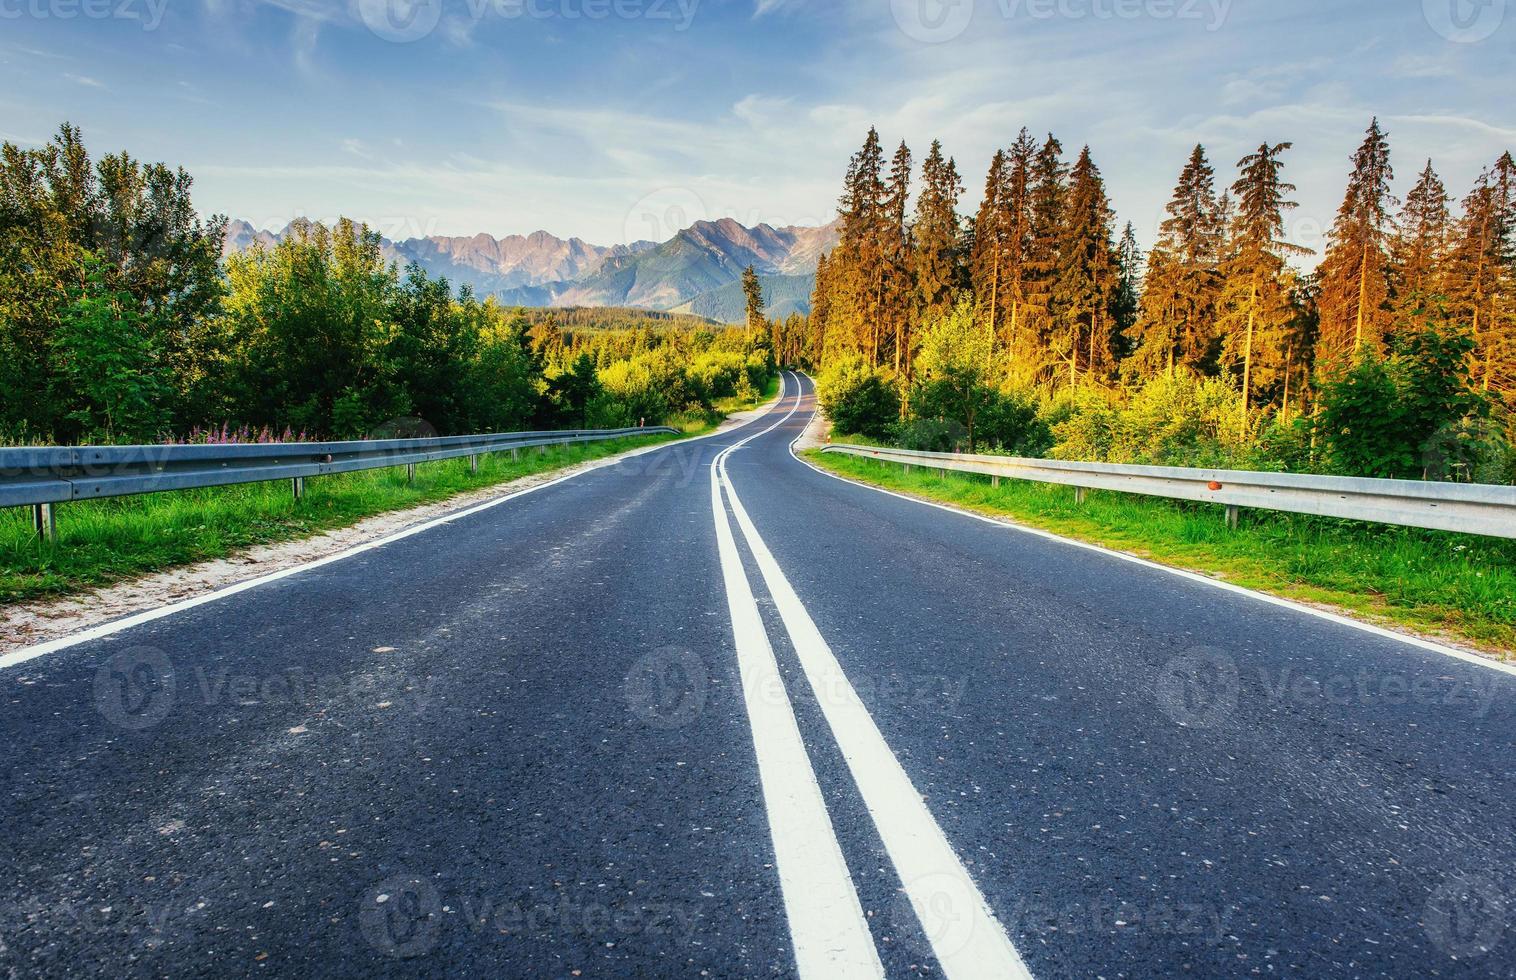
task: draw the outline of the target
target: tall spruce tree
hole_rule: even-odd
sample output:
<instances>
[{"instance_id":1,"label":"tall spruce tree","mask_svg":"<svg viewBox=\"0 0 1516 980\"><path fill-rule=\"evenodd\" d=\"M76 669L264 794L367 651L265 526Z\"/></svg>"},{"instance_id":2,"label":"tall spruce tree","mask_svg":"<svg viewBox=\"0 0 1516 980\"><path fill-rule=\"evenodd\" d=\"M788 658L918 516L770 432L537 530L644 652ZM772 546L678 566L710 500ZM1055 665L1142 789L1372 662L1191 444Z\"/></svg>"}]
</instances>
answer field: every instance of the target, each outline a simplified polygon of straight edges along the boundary
<instances>
[{"instance_id":1,"label":"tall spruce tree","mask_svg":"<svg viewBox=\"0 0 1516 980\"><path fill-rule=\"evenodd\" d=\"M1221 303L1224 359L1240 376L1243 397L1242 428L1244 437L1249 432L1251 407L1258 391L1281 381L1290 349L1285 336L1295 318L1291 302L1293 278L1285 259L1286 254L1306 254L1310 250L1284 241L1284 212L1298 206L1286 196L1296 188L1282 179L1282 154L1294 145L1288 142L1272 145L1265 143L1237 164L1241 173L1233 188L1237 202L1223 267L1223 288Z\"/></svg>"},{"instance_id":2,"label":"tall spruce tree","mask_svg":"<svg viewBox=\"0 0 1516 980\"><path fill-rule=\"evenodd\" d=\"M1137 347L1131 362L1130 374L1142 379L1173 373L1176 365L1204 371L1215 357L1217 308L1220 292L1220 264L1225 231L1223 209L1215 193L1214 172L1201 145L1196 146L1182 171L1166 211L1157 242L1149 254L1141 308L1135 331Z\"/></svg>"},{"instance_id":3,"label":"tall spruce tree","mask_svg":"<svg viewBox=\"0 0 1516 980\"><path fill-rule=\"evenodd\" d=\"M761 330L766 327L765 306L762 287L753 265L749 264L742 274L741 283L745 301L745 320L749 331Z\"/></svg>"},{"instance_id":4,"label":"tall spruce tree","mask_svg":"<svg viewBox=\"0 0 1516 980\"><path fill-rule=\"evenodd\" d=\"M875 341L879 296L883 273L883 260L880 236L884 205L883 155L877 131L871 127L862 148L851 158L844 182L844 191L839 203L840 232L838 244L832 252L829 278L831 287L828 348L837 351L852 350L877 359Z\"/></svg>"},{"instance_id":5,"label":"tall spruce tree","mask_svg":"<svg viewBox=\"0 0 1516 980\"><path fill-rule=\"evenodd\" d=\"M1070 387L1077 386L1081 371L1092 380L1109 374L1116 365L1112 308L1117 297L1119 263L1113 239L1114 215L1105 192L1103 180L1087 146L1081 152L1070 176L1057 250L1058 259L1051 290L1053 313L1051 352L1067 366Z\"/></svg>"},{"instance_id":6,"label":"tall spruce tree","mask_svg":"<svg viewBox=\"0 0 1516 980\"><path fill-rule=\"evenodd\" d=\"M954 161L943 157L940 141L934 141L922 169L922 187L916 206L912 243L912 271L915 282L915 306L917 314L912 325L927 318L940 316L952 309L956 300L955 292L962 277L959 248L961 230L957 207L963 189ZM908 336L904 345L904 363L907 374L915 354Z\"/></svg>"},{"instance_id":7,"label":"tall spruce tree","mask_svg":"<svg viewBox=\"0 0 1516 980\"><path fill-rule=\"evenodd\" d=\"M1132 332L1140 306L1145 270L1145 257L1138 242L1133 222L1127 221L1117 248L1118 262L1118 278L1117 293L1112 307L1119 357L1124 358L1129 356L1134 346Z\"/></svg>"},{"instance_id":8,"label":"tall spruce tree","mask_svg":"<svg viewBox=\"0 0 1516 980\"><path fill-rule=\"evenodd\" d=\"M1007 153L997 149L991 160L980 205L973 222L972 243L969 254L969 274L976 310L986 320L988 331L993 335L998 328L998 310L1000 299L1000 279L1004 264L1001 258L1008 247L1009 232L1004 223L1005 209L1003 202L1007 194Z\"/></svg>"},{"instance_id":9,"label":"tall spruce tree","mask_svg":"<svg viewBox=\"0 0 1516 980\"><path fill-rule=\"evenodd\" d=\"M1018 340L1016 367L1018 377L1024 380L1046 380L1058 366L1050 348L1054 311L1054 291L1060 265L1060 248L1065 236L1064 222L1069 170L1062 158L1062 144L1050 133L1036 154L1031 166L1028 217L1027 247L1023 278L1025 316Z\"/></svg>"},{"instance_id":10,"label":"tall spruce tree","mask_svg":"<svg viewBox=\"0 0 1516 980\"><path fill-rule=\"evenodd\" d=\"M1389 187L1393 177L1388 139L1375 118L1355 155L1346 195L1329 236L1327 252L1318 274L1320 286L1320 325L1316 351L1318 369L1332 376L1349 367L1359 355L1379 353L1390 322L1389 295L1389 240L1395 224L1392 209L1395 203Z\"/></svg>"},{"instance_id":11,"label":"tall spruce tree","mask_svg":"<svg viewBox=\"0 0 1516 980\"><path fill-rule=\"evenodd\" d=\"M880 232L882 264L875 327L874 362L880 363L879 348L888 342L895 372L899 377L914 310L913 270L911 260L911 230L907 221L912 163L912 154L903 141L895 152L885 193Z\"/></svg>"},{"instance_id":12,"label":"tall spruce tree","mask_svg":"<svg viewBox=\"0 0 1516 980\"><path fill-rule=\"evenodd\" d=\"M1474 341L1473 382L1482 390L1498 395L1509 404L1516 403L1516 163L1508 151L1489 169L1483 173L1465 202L1455 245L1448 262L1447 291L1451 312L1470 332Z\"/></svg>"},{"instance_id":13,"label":"tall spruce tree","mask_svg":"<svg viewBox=\"0 0 1516 980\"><path fill-rule=\"evenodd\" d=\"M1407 196L1397 229L1390 242L1390 284L1391 304L1398 321L1404 321L1429 307L1444 288L1445 266L1452 233L1449 205L1450 196L1429 159L1415 186Z\"/></svg>"}]
</instances>

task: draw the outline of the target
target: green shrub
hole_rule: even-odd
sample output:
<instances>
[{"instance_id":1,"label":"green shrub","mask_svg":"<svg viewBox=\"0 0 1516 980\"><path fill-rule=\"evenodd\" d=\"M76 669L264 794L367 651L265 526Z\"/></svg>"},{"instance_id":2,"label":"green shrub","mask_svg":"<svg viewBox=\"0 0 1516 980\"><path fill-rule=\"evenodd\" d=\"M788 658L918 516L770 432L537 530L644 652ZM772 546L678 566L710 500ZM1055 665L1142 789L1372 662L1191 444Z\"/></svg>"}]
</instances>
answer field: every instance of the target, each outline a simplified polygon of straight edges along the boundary
<instances>
[{"instance_id":1,"label":"green shrub","mask_svg":"<svg viewBox=\"0 0 1516 980\"><path fill-rule=\"evenodd\" d=\"M1245 438L1242 429L1242 398L1231 382L1220 378L1201 378L1183 371L1154 380L1131 393L1123 405L1113 394L1085 390L1070 398L1061 418L1051 426L1056 441L1050 455L1060 459L1175 466L1253 466L1255 459L1253 436L1262 423L1256 414Z\"/></svg>"},{"instance_id":2,"label":"green shrub","mask_svg":"<svg viewBox=\"0 0 1516 980\"><path fill-rule=\"evenodd\" d=\"M839 359L822 373L817 384L818 397L834 427L839 433L854 433L877 439L886 439L899 418L900 408L899 397L888 375L880 369L869 366L860 355L851 355Z\"/></svg>"}]
</instances>

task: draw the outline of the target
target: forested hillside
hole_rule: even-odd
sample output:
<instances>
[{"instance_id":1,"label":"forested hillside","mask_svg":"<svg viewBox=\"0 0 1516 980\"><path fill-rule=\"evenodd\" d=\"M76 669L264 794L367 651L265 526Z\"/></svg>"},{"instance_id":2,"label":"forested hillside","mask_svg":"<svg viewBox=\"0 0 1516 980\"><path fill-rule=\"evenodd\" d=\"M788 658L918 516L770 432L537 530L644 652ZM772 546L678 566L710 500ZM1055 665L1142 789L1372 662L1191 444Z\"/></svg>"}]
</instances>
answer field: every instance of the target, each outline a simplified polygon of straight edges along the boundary
<instances>
[{"instance_id":1,"label":"forested hillside","mask_svg":"<svg viewBox=\"0 0 1516 980\"><path fill-rule=\"evenodd\" d=\"M1375 120L1350 164L1346 191L1319 268L1305 275L1290 261L1305 252L1285 235L1293 188L1287 178L1288 142L1262 144L1222 175L1200 145L1183 164L1158 239L1144 255L1131 224L1120 225L1090 147L1071 153L1052 134L1039 141L1025 130L991 161L977 211L966 214L959 168L934 142L918 173L904 143L888 158L874 130L848 165L840 207L841 241L820 267L811 316L800 332L778 332L780 356L824 367L821 391L841 429L925 448L985 448L1074 458L1325 470L1366 475L1510 481L1516 389L1516 164L1508 152L1492 163L1457 206L1430 162L1421 168L1403 203L1395 198L1389 137Z\"/></svg>"},{"instance_id":2,"label":"forested hillside","mask_svg":"<svg viewBox=\"0 0 1516 980\"><path fill-rule=\"evenodd\" d=\"M815 287L815 277L808 275L760 275L759 279L768 316L782 318L794 314L805 315L809 313L811 297ZM742 323L746 315L746 298L740 280L701 295L675 308L673 312L687 313L726 323Z\"/></svg>"},{"instance_id":3,"label":"forested hillside","mask_svg":"<svg viewBox=\"0 0 1516 980\"><path fill-rule=\"evenodd\" d=\"M404 430L450 433L544 427L621 426L710 413L718 399L761 391L775 368L766 329L724 329L690 318L653 321L640 315L562 311L536 322L412 266L403 270L385 260L378 233L345 220L332 227L297 221L282 239L222 258L227 220L197 216L188 173L114 153L92 162L78 130L65 125L53 143L28 151L6 142L0 162L0 439L13 442L152 441L163 439L349 436ZM684 329L653 329L664 322Z\"/></svg>"}]
</instances>

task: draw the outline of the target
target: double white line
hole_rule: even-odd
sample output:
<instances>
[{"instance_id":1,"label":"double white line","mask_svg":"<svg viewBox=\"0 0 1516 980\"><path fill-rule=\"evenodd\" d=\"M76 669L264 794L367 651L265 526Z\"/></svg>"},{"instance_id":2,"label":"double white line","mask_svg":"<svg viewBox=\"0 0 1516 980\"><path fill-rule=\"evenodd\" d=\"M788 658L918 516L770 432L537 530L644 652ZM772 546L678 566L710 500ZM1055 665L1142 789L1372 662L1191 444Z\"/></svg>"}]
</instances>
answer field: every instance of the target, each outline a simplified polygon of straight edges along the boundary
<instances>
[{"instance_id":1,"label":"double white line","mask_svg":"<svg viewBox=\"0 0 1516 980\"><path fill-rule=\"evenodd\" d=\"M721 451L711 466L712 501L718 545L748 712L798 971L805 978L883 977L884 971L806 750L730 526L727 503L751 551L819 705L943 971L951 980L1029 978L1030 973L844 674L833 653L748 516L726 473L727 457L753 440L785 424L799 408L799 382L792 374L797 399L783 419Z\"/></svg>"}]
</instances>

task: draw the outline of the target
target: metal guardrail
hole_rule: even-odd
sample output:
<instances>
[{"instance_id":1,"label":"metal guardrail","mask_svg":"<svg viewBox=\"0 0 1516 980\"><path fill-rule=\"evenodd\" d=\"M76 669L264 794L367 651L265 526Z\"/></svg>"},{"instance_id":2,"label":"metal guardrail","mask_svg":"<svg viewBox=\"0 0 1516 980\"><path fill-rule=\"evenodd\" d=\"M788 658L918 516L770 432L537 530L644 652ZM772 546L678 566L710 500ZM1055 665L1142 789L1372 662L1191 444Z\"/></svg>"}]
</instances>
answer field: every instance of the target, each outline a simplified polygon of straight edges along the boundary
<instances>
[{"instance_id":1,"label":"metal guardrail","mask_svg":"<svg viewBox=\"0 0 1516 980\"><path fill-rule=\"evenodd\" d=\"M840 444L827 446L822 450L928 468L988 475L997 483L1004 478L1073 486L1081 502L1087 489L1099 489L1224 505L1229 525L1236 527L1240 508L1254 508L1516 539L1516 487L1243 471L1127 465L927 452Z\"/></svg>"},{"instance_id":2,"label":"metal guardrail","mask_svg":"<svg viewBox=\"0 0 1516 980\"><path fill-rule=\"evenodd\" d=\"M571 430L403 439L302 443L0 448L0 507L32 506L35 527L45 537L53 536L55 504L90 499L290 479L296 499L303 495L306 478L405 465L411 478L416 464L470 456L475 470L479 455L534 447L600 441L631 436L679 432L666 426L609 430Z\"/></svg>"}]
</instances>

